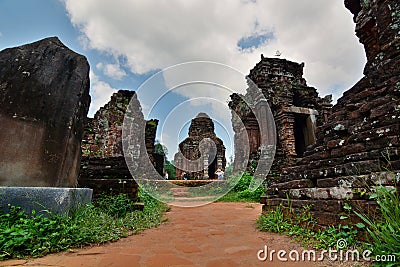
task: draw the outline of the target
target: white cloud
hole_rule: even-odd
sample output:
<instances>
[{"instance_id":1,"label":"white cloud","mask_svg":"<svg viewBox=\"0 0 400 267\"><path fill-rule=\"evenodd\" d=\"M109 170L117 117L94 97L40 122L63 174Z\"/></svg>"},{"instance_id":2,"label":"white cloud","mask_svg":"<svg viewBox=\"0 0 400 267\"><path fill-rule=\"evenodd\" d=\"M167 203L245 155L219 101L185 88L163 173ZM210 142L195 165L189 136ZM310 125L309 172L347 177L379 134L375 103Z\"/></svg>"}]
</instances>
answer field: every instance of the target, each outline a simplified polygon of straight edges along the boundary
<instances>
[{"instance_id":1,"label":"white cloud","mask_svg":"<svg viewBox=\"0 0 400 267\"><path fill-rule=\"evenodd\" d=\"M193 62L175 66L158 73L148 80L143 85L137 92L142 105L145 103L144 114L146 118L161 118L158 132L174 138L169 139L163 138L162 142L170 149L172 157L177 150L178 137L182 128L186 123L191 121L198 113L205 112L226 129L227 134L233 136L231 124L231 112L227 104L230 95L234 92L240 92L244 93L247 86L244 74L237 71L224 65L210 62ZM178 102L171 102L171 92L184 96L186 97ZM226 142L227 152L231 153L230 145ZM164 109L159 106L169 105L170 109ZM167 87L160 88L161 83ZM156 116L162 113L162 117Z\"/></svg>"},{"instance_id":2,"label":"white cloud","mask_svg":"<svg viewBox=\"0 0 400 267\"><path fill-rule=\"evenodd\" d=\"M161 1L157 0L116 0L112 1L80 0L64 0L68 12L72 23L81 30L82 34L80 38L87 48L98 50L116 58L124 58L124 66L136 74L142 74L184 62L201 60L219 62L233 67L246 74L259 62L261 52L266 57L273 56L277 50L282 52L281 58L299 62L305 62L304 74L308 84L317 88L322 96L332 93L336 99L362 77L362 70L365 63L365 54L354 32L355 25L352 20L352 14L345 9L343 0L334 1L330 0L259 0L204 0L200 1L178 0ZM95 101L90 110L95 110L102 104L107 102L114 89L107 83L92 80L92 95ZM201 77L215 78L215 72L208 70L198 71L188 70L181 77L167 74L162 78L167 86L179 84L182 78ZM245 37L264 35L273 32L273 39L251 49L243 50L237 47L238 41ZM183 90L179 93L187 97L203 96L221 100L227 98L227 93L222 91L208 91L200 88L191 90ZM116 64L101 64L97 68L114 79L123 78L127 74ZM229 120L228 116L218 113L219 105L211 103L208 112L215 114L216 119ZM220 82L233 88L239 83L232 80ZM152 103L141 102L146 111Z\"/></svg>"},{"instance_id":3,"label":"white cloud","mask_svg":"<svg viewBox=\"0 0 400 267\"><path fill-rule=\"evenodd\" d=\"M352 15L344 7L343 1L321 0L276 0L254 1L211 0L195 1L172 0L168 1L148 0L144 1L118 0L113 1L77 0L64 0L72 23L81 29L84 39L88 40L90 48L110 53L115 57L124 56L128 65L133 73L142 74L152 70L159 69L178 63L195 60L210 60L230 65L246 73L260 60L260 55L273 56L276 50L283 51L282 58L306 63L305 76L309 83L319 89L323 94L327 94L332 87L342 85L343 90L347 89L361 77L364 63L364 53L355 36ZM245 52L238 49L237 42L243 37L265 33L272 30L276 39L271 40L260 47ZM112 66L107 72L117 78L124 74Z\"/></svg>"},{"instance_id":4,"label":"white cloud","mask_svg":"<svg viewBox=\"0 0 400 267\"><path fill-rule=\"evenodd\" d=\"M91 88L90 92L92 99L91 98L91 103L88 114L89 117L93 117L96 112L110 100L111 96L114 92L117 92L117 89L113 88L107 83L103 81L99 80L98 76L92 71L90 71Z\"/></svg>"},{"instance_id":5,"label":"white cloud","mask_svg":"<svg viewBox=\"0 0 400 267\"><path fill-rule=\"evenodd\" d=\"M0 37L4 36L3 35L1 31L0 33Z\"/></svg>"},{"instance_id":6,"label":"white cloud","mask_svg":"<svg viewBox=\"0 0 400 267\"><path fill-rule=\"evenodd\" d=\"M215 99L203 98L195 98L183 102L179 105L175 106L173 110L169 112L165 120L160 120L158 131L158 138L162 144L166 145L170 153L169 152L168 158L173 159L176 152L178 152L178 144L188 136L187 127L190 123L192 119L196 117L201 112L206 112L209 117L213 119L217 136L223 139L224 144L226 148L226 153L228 157L232 155L233 147L233 141L234 133L231 126L231 112L225 104Z\"/></svg>"},{"instance_id":7,"label":"white cloud","mask_svg":"<svg viewBox=\"0 0 400 267\"><path fill-rule=\"evenodd\" d=\"M96 68L102 71L106 76L115 80L121 80L127 75L125 71L121 69L120 65L118 64L108 64L98 63L96 66Z\"/></svg>"},{"instance_id":8,"label":"white cloud","mask_svg":"<svg viewBox=\"0 0 400 267\"><path fill-rule=\"evenodd\" d=\"M96 64L96 68L99 70L103 70L104 68L104 64L100 62L101 63Z\"/></svg>"},{"instance_id":9,"label":"white cloud","mask_svg":"<svg viewBox=\"0 0 400 267\"><path fill-rule=\"evenodd\" d=\"M194 106L198 106L199 111L200 113L202 107L207 106L207 104L211 105L212 110L209 110L209 115L225 121L228 118L225 118L223 113L220 112L221 108L228 109L227 101L232 93L236 92L245 94L247 86L244 74L236 70L221 64L217 64L210 62L194 62L186 64L182 64L164 71L163 76L166 84L168 88L174 88L173 91L193 100L189 102Z\"/></svg>"}]
</instances>

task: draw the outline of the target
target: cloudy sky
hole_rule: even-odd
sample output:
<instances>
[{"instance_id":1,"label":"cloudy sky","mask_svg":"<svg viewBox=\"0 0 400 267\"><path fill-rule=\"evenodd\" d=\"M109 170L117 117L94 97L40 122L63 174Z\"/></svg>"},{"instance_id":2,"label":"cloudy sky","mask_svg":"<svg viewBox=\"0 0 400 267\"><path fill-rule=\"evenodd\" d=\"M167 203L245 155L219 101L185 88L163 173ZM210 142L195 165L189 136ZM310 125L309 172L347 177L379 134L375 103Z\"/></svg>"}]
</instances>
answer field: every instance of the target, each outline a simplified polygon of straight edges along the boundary
<instances>
[{"instance_id":1,"label":"cloudy sky","mask_svg":"<svg viewBox=\"0 0 400 267\"><path fill-rule=\"evenodd\" d=\"M229 112L226 108L226 97L231 92L209 84L193 84L183 87L178 84L190 79L200 81L194 72L203 72L201 79L208 75L211 83L228 69L244 75L260 60L260 54L273 57L278 49L282 53L281 57L292 61L305 62L305 74L308 84L317 88L321 96L332 93L335 100L361 78L365 59L365 54L354 33L354 24L350 12L346 10L342 0L217 0L112 0L0 0L0 50L30 42L49 36L57 36L70 48L88 57L91 67L91 88L92 102L89 113L90 117L109 100L111 94L119 89L139 90L144 112L161 120L163 131L159 130L158 137L167 145L172 155L176 150L176 140L172 141L171 136L183 139L187 132L187 122L200 111L206 111L216 121L218 133L226 142L229 157L231 149L229 137L232 133L229 127ZM192 61L216 62L224 65L180 65L172 71L156 74L160 71L173 65ZM236 77L225 84L234 91L244 90L241 86L231 86ZM140 86L152 76L152 87ZM186 79L176 78L183 75Z\"/></svg>"}]
</instances>

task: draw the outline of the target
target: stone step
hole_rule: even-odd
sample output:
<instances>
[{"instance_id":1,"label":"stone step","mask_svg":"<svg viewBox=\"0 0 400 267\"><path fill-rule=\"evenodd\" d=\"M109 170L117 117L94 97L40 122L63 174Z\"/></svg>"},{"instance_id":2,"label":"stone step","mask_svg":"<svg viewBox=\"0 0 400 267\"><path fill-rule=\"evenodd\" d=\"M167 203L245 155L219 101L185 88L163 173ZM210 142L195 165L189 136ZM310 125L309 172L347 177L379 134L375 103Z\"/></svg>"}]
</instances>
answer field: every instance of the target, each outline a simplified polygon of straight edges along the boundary
<instances>
[{"instance_id":1,"label":"stone step","mask_svg":"<svg viewBox=\"0 0 400 267\"><path fill-rule=\"evenodd\" d=\"M188 188L173 188L171 189L173 193L174 198L175 197L188 197L189 195L189 193Z\"/></svg>"}]
</instances>

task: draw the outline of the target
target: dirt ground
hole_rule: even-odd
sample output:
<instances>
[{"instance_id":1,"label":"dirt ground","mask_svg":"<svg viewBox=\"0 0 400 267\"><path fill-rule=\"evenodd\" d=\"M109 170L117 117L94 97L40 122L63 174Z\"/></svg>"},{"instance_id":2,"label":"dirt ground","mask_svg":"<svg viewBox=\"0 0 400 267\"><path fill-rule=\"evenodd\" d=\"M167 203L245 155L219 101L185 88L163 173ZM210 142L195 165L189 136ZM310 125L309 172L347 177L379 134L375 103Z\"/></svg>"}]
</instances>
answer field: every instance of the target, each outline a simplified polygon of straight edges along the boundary
<instances>
[{"instance_id":1,"label":"dirt ground","mask_svg":"<svg viewBox=\"0 0 400 267\"><path fill-rule=\"evenodd\" d=\"M99 246L75 250L46 256L42 258L23 260L15 260L0 262L0 266L83 266L88 267L109 266L128 267L137 266L203 266L207 267L264 266L361 266L356 263L341 264L337 262L332 263L328 261L320 262L307 261L299 262L290 261L287 254L288 262L279 261L275 252L272 262L268 259L264 261L259 260L257 254L262 258L266 254L258 252L268 246L268 251L275 250L284 250L288 253L292 250L296 250L300 253L304 250L300 245L287 237L276 234L261 232L256 229L255 222L261 213L261 205L253 203L214 203L204 206L193 208L172 207L170 211L165 215L168 221L157 228L150 229L136 235L125 238L120 241Z\"/></svg>"}]
</instances>

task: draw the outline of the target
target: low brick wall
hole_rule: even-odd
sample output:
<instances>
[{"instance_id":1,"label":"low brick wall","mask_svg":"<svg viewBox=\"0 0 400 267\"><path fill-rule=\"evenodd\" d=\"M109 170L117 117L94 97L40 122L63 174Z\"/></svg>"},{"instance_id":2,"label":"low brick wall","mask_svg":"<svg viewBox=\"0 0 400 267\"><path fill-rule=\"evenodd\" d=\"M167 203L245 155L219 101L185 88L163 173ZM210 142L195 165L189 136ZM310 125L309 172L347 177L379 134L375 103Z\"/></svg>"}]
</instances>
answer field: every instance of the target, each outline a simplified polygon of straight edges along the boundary
<instances>
[{"instance_id":1,"label":"low brick wall","mask_svg":"<svg viewBox=\"0 0 400 267\"><path fill-rule=\"evenodd\" d=\"M138 201L138 185L130 173L125 161L124 157L95 158L83 157L81 164L81 171L78 182L78 187L85 187L93 189L93 198L97 198L101 194L113 195L120 194L125 194L134 201Z\"/></svg>"},{"instance_id":2,"label":"low brick wall","mask_svg":"<svg viewBox=\"0 0 400 267\"><path fill-rule=\"evenodd\" d=\"M316 185L309 179L295 180L283 183L273 185L268 188L266 196L261 197L261 202L263 204L263 213L274 210L279 206L289 209L290 208L292 212L291 216L298 214L305 211L309 212L317 221L316 227L323 228L330 225L334 225L361 222L360 218L352 212L350 213L344 209L345 203L352 207L352 211L356 211L371 216L376 216L379 212L377 203L369 198L374 191L374 186L385 186L385 187L399 190L399 187L395 187L396 174L391 172L380 172L366 175L362 175L322 179L318 180ZM347 220L340 219L341 215L349 217Z\"/></svg>"},{"instance_id":3,"label":"low brick wall","mask_svg":"<svg viewBox=\"0 0 400 267\"><path fill-rule=\"evenodd\" d=\"M88 179L80 181L79 186L85 187L93 189L93 197L94 199L98 198L101 194L112 195L125 194L131 199L135 201L139 201L138 192L138 185L134 179Z\"/></svg>"}]
</instances>

